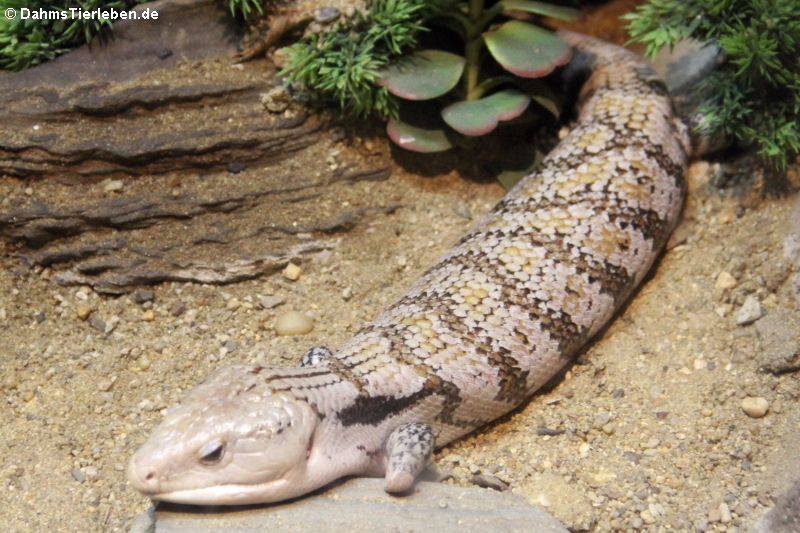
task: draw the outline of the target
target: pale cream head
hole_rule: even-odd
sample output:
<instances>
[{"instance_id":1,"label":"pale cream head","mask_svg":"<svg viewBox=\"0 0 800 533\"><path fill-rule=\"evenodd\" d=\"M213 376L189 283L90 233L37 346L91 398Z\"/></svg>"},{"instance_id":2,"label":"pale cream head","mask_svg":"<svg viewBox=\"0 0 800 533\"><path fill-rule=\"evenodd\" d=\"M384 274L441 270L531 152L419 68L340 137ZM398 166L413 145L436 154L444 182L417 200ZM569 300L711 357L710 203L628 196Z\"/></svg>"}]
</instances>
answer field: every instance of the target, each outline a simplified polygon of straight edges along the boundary
<instances>
[{"instance_id":1,"label":"pale cream head","mask_svg":"<svg viewBox=\"0 0 800 533\"><path fill-rule=\"evenodd\" d=\"M128 468L128 477L132 486L152 499L193 504L242 504L283 500L302 494L325 483L307 469L320 417L310 405L285 391L271 390L269 369L239 365L223 368L215 372L188 394L179 405L169 411L163 421L131 459Z\"/></svg>"}]
</instances>

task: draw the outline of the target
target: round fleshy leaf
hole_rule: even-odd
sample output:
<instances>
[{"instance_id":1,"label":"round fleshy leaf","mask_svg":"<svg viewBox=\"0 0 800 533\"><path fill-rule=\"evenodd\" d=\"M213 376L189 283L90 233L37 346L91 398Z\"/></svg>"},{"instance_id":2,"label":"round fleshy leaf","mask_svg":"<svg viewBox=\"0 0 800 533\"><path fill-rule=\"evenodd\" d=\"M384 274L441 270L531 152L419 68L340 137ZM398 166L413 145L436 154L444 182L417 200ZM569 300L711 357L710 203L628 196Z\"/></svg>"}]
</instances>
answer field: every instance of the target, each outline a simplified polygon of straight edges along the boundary
<instances>
[{"instance_id":1,"label":"round fleshy leaf","mask_svg":"<svg viewBox=\"0 0 800 533\"><path fill-rule=\"evenodd\" d=\"M453 146L447 137L444 129L426 128L414 126L396 119L390 119L387 124L386 129L388 135L394 143L403 148L412 151L423 153L429 153L445 151Z\"/></svg>"},{"instance_id":2,"label":"round fleshy leaf","mask_svg":"<svg viewBox=\"0 0 800 533\"><path fill-rule=\"evenodd\" d=\"M560 115L560 110L556 102L552 99L548 97L539 95L531 95L529 97L549 112L557 119Z\"/></svg>"},{"instance_id":3,"label":"round fleshy leaf","mask_svg":"<svg viewBox=\"0 0 800 533\"><path fill-rule=\"evenodd\" d=\"M500 3L505 11L519 11L556 18L562 20L571 21L576 19L579 13L576 9L530 0L502 0Z\"/></svg>"},{"instance_id":4,"label":"round fleshy leaf","mask_svg":"<svg viewBox=\"0 0 800 533\"><path fill-rule=\"evenodd\" d=\"M524 112L530 102L530 98L525 94L513 89L507 89L477 100L457 102L448 106L442 110L442 118L451 127L462 134L473 136L483 135L495 129L500 121L506 121L517 117Z\"/></svg>"},{"instance_id":5,"label":"round fleshy leaf","mask_svg":"<svg viewBox=\"0 0 800 533\"><path fill-rule=\"evenodd\" d=\"M495 30L489 31L483 34L487 47L494 58L507 70L521 77L530 78L542 77L550 73L557 66L565 64L571 56L571 50L568 44L563 41L551 32L525 22L516 20L512 20L505 23Z\"/></svg>"},{"instance_id":6,"label":"round fleshy leaf","mask_svg":"<svg viewBox=\"0 0 800 533\"><path fill-rule=\"evenodd\" d=\"M416 52L405 57L381 71L377 84L387 87L389 92L401 98L411 100L426 100L438 97L450 91L458 82L464 69L465 59L460 56L440 50L430 49Z\"/></svg>"}]
</instances>

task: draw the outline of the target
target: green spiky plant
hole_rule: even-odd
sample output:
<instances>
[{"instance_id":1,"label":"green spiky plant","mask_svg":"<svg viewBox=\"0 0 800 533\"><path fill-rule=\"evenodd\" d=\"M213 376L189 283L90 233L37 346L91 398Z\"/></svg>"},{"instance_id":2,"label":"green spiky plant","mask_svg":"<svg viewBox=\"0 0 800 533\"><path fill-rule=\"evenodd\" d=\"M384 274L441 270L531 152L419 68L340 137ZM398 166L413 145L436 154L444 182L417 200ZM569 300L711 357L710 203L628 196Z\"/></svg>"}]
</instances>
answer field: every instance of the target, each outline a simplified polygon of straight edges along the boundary
<instances>
[{"instance_id":1,"label":"green spiky plant","mask_svg":"<svg viewBox=\"0 0 800 533\"><path fill-rule=\"evenodd\" d=\"M233 17L247 20L256 15L260 15L264 13L263 5L266 0L227 0L228 8Z\"/></svg>"},{"instance_id":2,"label":"green spiky plant","mask_svg":"<svg viewBox=\"0 0 800 533\"><path fill-rule=\"evenodd\" d=\"M345 111L362 116L374 111L381 115L395 115L398 106L385 89L379 88L376 83L380 76L380 71L395 57L417 44L418 34L426 29L421 23L439 10L444 3L433 0L376 0L367 12L357 11L328 30L320 33L312 33L285 49L289 57L289 64L281 74L288 74L290 80L297 82L305 89L316 92L337 102Z\"/></svg>"},{"instance_id":3,"label":"green spiky plant","mask_svg":"<svg viewBox=\"0 0 800 533\"><path fill-rule=\"evenodd\" d=\"M755 150L766 171L777 178L784 173L788 163L800 154L800 127L797 120L800 115L800 2L793 0L697 0L689 3L679 0L651 0L625 17L632 38L646 44L648 55L653 56L664 46L673 46L677 41L690 37L715 44L724 54L725 62L701 82L707 98L700 109L705 119L698 125L706 135L727 137Z\"/></svg>"},{"instance_id":4,"label":"green spiky plant","mask_svg":"<svg viewBox=\"0 0 800 533\"><path fill-rule=\"evenodd\" d=\"M533 100L554 112L555 105L543 86L530 80L545 75L570 58L570 48L553 34L526 20L531 15L544 15L568 19L574 17L574 10L530 0L374 0L366 13L357 13L326 32L309 36L289 48L289 65L284 72L304 87L329 94L346 109L360 115L374 111L388 118L387 132L395 143L412 151L433 152L448 149L459 136L479 136L494 130L500 122L519 117ZM428 29L443 30L461 44L449 47L453 50L429 48L396 58L417 44L421 32Z\"/></svg>"},{"instance_id":5,"label":"green spiky plant","mask_svg":"<svg viewBox=\"0 0 800 533\"><path fill-rule=\"evenodd\" d=\"M147 0L0 0L0 68L15 71L21 70L52 59L82 44L91 42L95 37L111 30L113 21L105 19L93 19L73 18L69 16L70 8L78 8L85 11L106 10L126 11ZM262 13L262 0L225 0L233 16L243 18ZM65 15L35 18L31 16L23 19L21 14L23 7L39 14L40 9L48 13L62 13ZM9 9L15 10L16 16L8 18Z\"/></svg>"}]
</instances>

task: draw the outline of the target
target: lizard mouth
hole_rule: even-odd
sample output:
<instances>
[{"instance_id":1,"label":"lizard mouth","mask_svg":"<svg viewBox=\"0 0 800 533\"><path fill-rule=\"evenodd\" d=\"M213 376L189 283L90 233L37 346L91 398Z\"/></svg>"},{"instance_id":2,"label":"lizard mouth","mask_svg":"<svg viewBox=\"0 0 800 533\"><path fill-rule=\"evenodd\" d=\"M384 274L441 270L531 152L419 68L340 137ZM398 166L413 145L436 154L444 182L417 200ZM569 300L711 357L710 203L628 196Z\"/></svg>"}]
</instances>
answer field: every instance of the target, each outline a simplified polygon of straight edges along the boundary
<instances>
[{"instance_id":1,"label":"lizard mouth","mask_svg":"<svg viewBox=\"0 0 800 533\"><path fill-rule=\"evenodd\" d=\"M197 505L245 505L257 503L266 503L283 500L295 496L287 480L283 479L279 479L256 484L222 484L198 488L167 491L147 494L152 499L166 502Z\"/></svg>"}]
</instances>

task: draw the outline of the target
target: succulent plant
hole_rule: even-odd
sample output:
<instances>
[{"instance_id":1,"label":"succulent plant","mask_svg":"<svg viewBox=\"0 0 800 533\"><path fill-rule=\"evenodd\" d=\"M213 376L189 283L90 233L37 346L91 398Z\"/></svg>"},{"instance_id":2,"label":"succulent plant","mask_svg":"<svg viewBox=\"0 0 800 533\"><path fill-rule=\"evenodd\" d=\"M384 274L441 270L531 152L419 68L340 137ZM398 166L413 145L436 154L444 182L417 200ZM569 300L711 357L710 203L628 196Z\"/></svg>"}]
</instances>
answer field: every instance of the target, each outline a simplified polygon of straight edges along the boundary
<instances>
[{"instance_id":1,"label":"succulent plant","mask_svg":"<svg viewBox=\"0 0 800 533\"><path fill-rule=\"evenodd\" d=\"M377 83L402 101L399 115L388 119L387 134L400 147L419 152L437 152L452 147L460 135L470 137L483 135L492 131L502 122L519 117L528 107L532 100L554 113L556 107L545 86L535 80L548 74L568 61L571 55L570 47L551 32L522 19L536 14L565 19L574 18L576 10L530 0L502 0L486 5L484 0L469 0L455 3L447 10L441 10L427 24L443 27L455 33L463 43L463 55L440 49L424 49L413 52L379 71Z\"/></svg>"}]
</instances>

